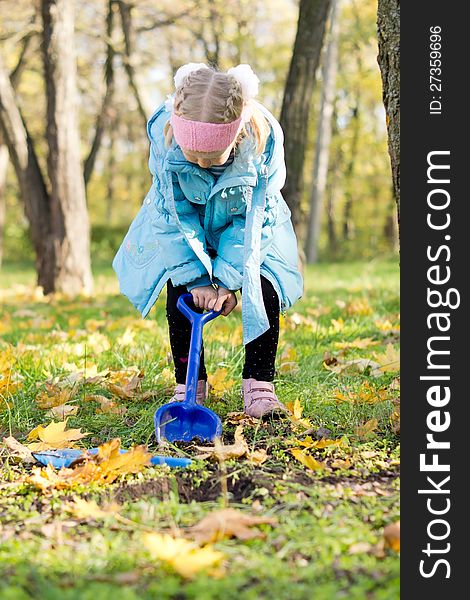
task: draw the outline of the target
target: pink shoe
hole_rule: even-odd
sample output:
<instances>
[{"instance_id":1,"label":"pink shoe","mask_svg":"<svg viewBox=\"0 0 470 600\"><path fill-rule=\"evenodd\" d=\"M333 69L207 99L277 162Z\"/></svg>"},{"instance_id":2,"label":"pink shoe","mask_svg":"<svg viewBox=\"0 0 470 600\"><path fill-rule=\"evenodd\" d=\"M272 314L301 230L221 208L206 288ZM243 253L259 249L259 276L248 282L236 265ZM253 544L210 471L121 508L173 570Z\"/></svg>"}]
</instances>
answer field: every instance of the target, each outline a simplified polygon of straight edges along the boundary
<instances>
[{"instance_id":1,"label":"pink shoe","mask_svg":"<svg viewBox=\"0 0 470 600\"><path fill-rule=\"evenodd\" d=\"M208 382L204 380L199 380L197 385L196 400L197 404L203 405L208 396ZM177 384L175 390L174 394L170 401L171 402L180 402L185 400L186 384Z\"/></svg>"},{"instance_id":2,"label":"pink shoe","mask_svg":"<svg viewBox=\"0 0 470 600\"><path fill-rule=\"evenodd\" d=\"M245 413L250 416L256 418L260 418L265 415L277 411L286 411L285 407L278 399L274 391L274 385L270 382L258 381L254 378L242 379L242 391L244 399L244 403Z\"/></svg>"}]
</instances>

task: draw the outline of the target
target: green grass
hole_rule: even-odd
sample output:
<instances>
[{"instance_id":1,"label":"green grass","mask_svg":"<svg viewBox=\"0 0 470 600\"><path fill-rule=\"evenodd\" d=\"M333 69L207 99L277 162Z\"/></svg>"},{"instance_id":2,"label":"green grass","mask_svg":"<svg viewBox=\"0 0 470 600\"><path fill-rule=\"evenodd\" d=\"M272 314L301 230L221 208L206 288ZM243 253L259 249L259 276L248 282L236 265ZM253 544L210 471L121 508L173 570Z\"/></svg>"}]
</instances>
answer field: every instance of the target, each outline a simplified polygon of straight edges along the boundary
<instances>
[{"instance_id":1,"label":"green grass","mask_svg":"<svg viewBox=\"0 0 470 600\"><path fill-rule=\"evenodd\" d=\"M310 420L313 438L317 428L328 428L330 438L343 438L342 446L308 451L326 468L312 472L295 459L290 451L303 437L304 428L285 418L244 426L244 436L252 449L267 449L269 459L258 467L242 459L229 459L221 469L210 461L198 460L186 471L151 468L106 486L95 485L43 495L29 484L14 484L29 470L2 452L3 468L0 489L0 598L20 600L24 598L116 600L166 598L190 599L244 598L308 599L365 598L390 599L399 598L399 556L391 550L378 551L385 526L399 519L399 446L396 417L399 389L395 370L374 378L370 370L339 374L325 368L324 362L381 357L388 346L397 350L399 333L398 266L392 261L313 266L305 272L305 295L282 321L275 386L279 397L285 403L301 401L303 417ZM97 384L80 384L76 391L77 415L70 417L67 425L90 433L82 445L92 446L118 436L124 447L144 443L156 452L153 424L154 410L171 397L173 384L163 296L145 322L118 291L110 266L95 269L96 297L76 300L33 297L34 274L26 265L6 265L0 275L0 299L4 312L0 326L0 357L11 349L16 360L12 370L21 376L21 385L12 395L0 400L0 430L22 442L31 428L51 421L34 400L47 378L66 375L66 363L101 369L120 369L134 365L143 370L142 391L154 391L152 399L117 400L128 410L124 416L97 413L97 403L84 400L86 394L112 395ZM243 542L236 539L218 541L215 545L225 556L225 574L216 579L205 573L187 581L150 555L141 542L144 530L182 532L213 510L225 504L278 519L277 527L261 526L266 538ZM207 370L212 374L227 370L222 393L211 395L208 404L224 420L224 443L232 443L235 425L229 422L228 413L242 410L240 395L243 348L240 343L241 311L235 310L229 317L213 321L204 332ZM104 521L79 521L63 507L75 495L103 504L114 499L121 503L120 520L110 516ZM370 338L371 346L344 348L344 344ZM199 452L192 445L171 450L192 456ZM371 434L361 436L358 428L373 423ZM360 541L369 545L360 550Z\"/></svg>"}]
</instances>

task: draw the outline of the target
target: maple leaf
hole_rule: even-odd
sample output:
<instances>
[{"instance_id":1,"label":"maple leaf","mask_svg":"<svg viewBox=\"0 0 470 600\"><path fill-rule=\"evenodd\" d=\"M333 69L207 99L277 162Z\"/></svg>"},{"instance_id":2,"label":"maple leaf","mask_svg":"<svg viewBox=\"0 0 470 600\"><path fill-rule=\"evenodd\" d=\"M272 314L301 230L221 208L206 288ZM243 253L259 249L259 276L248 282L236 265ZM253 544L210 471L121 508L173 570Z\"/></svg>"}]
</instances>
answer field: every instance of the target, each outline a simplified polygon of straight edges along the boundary
<instances>
[{"instance_id":1,"label":"maple leaf","mask_svg":"<svg viewBox=\"0 0 470 600\"><path fill-rule=\"evenodd\" d=\"M350 392L344 393L337 391L334 394L335 399L340 401L358 404L359 403L373 403L385 401L389 398L388 390L384 388L376 389L366 380L361 386L357 393Z\"/></svg>"},{"instance_id":2,"label":"maple leaf","mask_svg":"<svg viewBox=\"0 0 470 600\"><path fill-rule=\"evenodd\" d=\"M42 409L48 409L65 404L72 399L75 394L77 388L74 386L70 388L46 382L45 384L46 390L36 395L35 401L38 407Z\"/></svg>"},{"instance_id":3,"label":"maple leaf","mask_svg":"<svg viewBox=\"0 0 470 600\"><path fill-rule=\"evenodd\" d=\"M224 554L213 549L210 545L200 548L192 542L181 538L174 538L167 534L147 533L143 535L143 543L153 557L158 559L170 565L174 570L185 578L191 578L201 571L207 570L213 567L220 565L224 558Z\"/></svg>"},{"instance_id":4,"label":"maple leaf","mask_svg":"<svg viewBox=\"0 0 470 600\"><path fill-rule=\"evenodd\" d=\"M356 435L361 438L366 438L375 435L374 432L378 427L378 423L377 419L373 418L368 421L362 425L356 427L355 432Z\"/></svg>"},{"instance_id":5,"label":"maple leaf","mask_svg":"<svg viewBox=\"0 0 470 600\"><path fill-rule=\"evenodd\" d=\"M278 523L277 519L259 516L251 516L239 510L229 508L211 512L198 523L189 529L189 534L193 538L200 544L212 543L225 538L235 537L242 540L265 537L264 533L258 530L252 528L256 525L263 524L275 525Z\"/></svg>"},{"instance_id":6,"label":"maple leaf","mask_svg":"<svg viewBox=\"0 0 470 600\"><path fill-rule=\"evenodd\" d=\"M144 373L136 367L131 367L127 369L119 371L110 371L107 379L105 383L107 388L121 399L130 400L134 398L139 390Z\"/></svg>"},{"instance_id":7,"label":"maple leaf","mask_svg":"<svg viewBox=\"0 0 470 600\"><path fill-rule=\"evenodd\" d=\"M74 468L61 468L58 472L50 465L44 468L33 469L30 476L26 477L24 481L34 485L43 491L51 489L64 489L80 484L95 482L104 484L113 482L119 475L140 472L144 466L149 465L151 456L143 446L137 446L124 453L120 453L120 439L116 439L99 446L97 454L89 454L84 451L84 462Z\"/></svg>"},{"instance_id":8,"label":"maple leaf","mask_svg":"<svg viewBox=\"0 0 470 600\"><path fill-rule=\"evenodd\" d=\"M110 349L111 345L107 337L101 333L97 331L87 335L86 344L87 348L98 354L106 351Z\"/></svg>"},{"instance_id":9,"label":"maple leaf","mask_svg":"<svg viewBox=\"0 0 470 600\"><path fill-rule=\"evenodd\" d=\"M84 400L87 401L95 401L99 403L99 408L97 409L97 413L110 414L117 414L122 415L127 412L127 408L124 406L119 406L114 400L102 395L85 395Z\"/></svg>"},{"instance_id":10,"label":"maple leaf","mask_svg":"<svg viewBox=\"0 0 470 600\"><path fill-rule=\"evenodd\" d=\"M119 474L136 473L141 471L143 466L149 465L151 456L144 446L136 446L124 453L120 453L120 439L116 439L99 446L95 461L98 463L101 473L101 482L109 483L115 480Z\"/></svg>"},{"instance_id":11,"label":"maple leaf","mask_svg":"<svg viewBox=\"0 0 470 600\"><path fill-rule=\"evenodd\" d=\"M332 364L323 363L324 368L337 374L363 373L367 368L371 368L370 375L377 377L382 375L380 368L380 364L369 359L361 358L356 358L356 359L345 361L338 359Z\"/></svg>"},{"instance_id":12,"label":"maple leaf","mask_svg":"<svg viewBox=\"0 0 470 600\"><path fill-rule=\"evenodd\" d=\"M398 371L400 367L400 354L398 350L395 350L392 344L388 344L386 348L386 352L380 355L376 355L375 357L379 364L379 368L380 372Z\"/></svg>"},{"instance_id":13,"label":"maple leaf","mask_svg":"<svg viewBox=\"0 0 470 600\"><path fill-rule=\"evenodd\" d=\"M291 449L291 452L296 459L309 469L314 470L320 470L325 468L325 465L315 459L310 455L298 448L293 448L295 449Z\"/></svg>"},{"instance_id":14,"label":"maple leaf","mask_svg":"<svg viewBox=\"0 0 470 600\"><path fill-rule=\"evenodd\" d=\"M27 437L28 441L40 439L40 441L28 445L29 449L38 451L42 450L66 448L75 446L74 442L90 434L82 433L80 429L74 429L66 430L67 420L59 422L52 422L46 427L40 425L31 431Z\"/></svg>"},{"instance_id":15,"label":"maple leaf","mask_svg":"<svg viewBox=\"0 0 470 600\"><path fill-rule=\"evenodd\" d=\"M243 424L237 426L235 433L235 439L234 444L224 445L221 443L214 447L201 447L197 446L197 450L204 453L197 456L198 459L215 458L221 462L233 458L237 458L245 456L249 450L248 445L243 435Z\"/></svg>"},{"instance_id":16,"label":"maple leaf","mask_svg":"<svg viewBox=\"0 0 470 600\"><path fill-rule=\"evenodd\" d=\"M294 373L298 372L299 368L297 361L297 352L295 348L291 346L286 346L281 355L280 360L279 372L285 374Z\"/></svg>"},{"instance_id":17,"label":"maple leaf","mask_svg":"<svg viewBox=\"0 0 470 600\"><path fill-rule=\"evenodd\" d=\"M53 418L61 419L63 420L70 416L76 415L78 411L78 406L67 404L63 404L58 406L55 406L48 411L47 415Z\"/></svg>"},{"instance_id":18,"label":"maple leaf","mask_svg":"<svg viewBox=\"0 0 470 600\"><path fill-rule=\"evenodd\" d=\"M0 351L0 372L11 371L14 365L16 364L17 360L16 356L14 355L13 346L8 345L6 350Z\"/></svg>"},{"instance_id":19,"label":"maple leaf","mask_svg":"<svg viewBox=\"0 0 470 600\"><path fill-rule=\"evenodd\" d=\"M31 452L28 448L16 440L13 436L8 436L10 437L3 438L3 442L10 452L12 456L25 463L37 463Z\"/></svg>"},{"instance_id":20,"label":"maple leaf","mask_svg":"<svg viewBox=\"0 0 470 600\"><path fill-rule=\"evenodd\" d=\"M243 435L243 422L236 427L234 444L224 445L219 441L214 447L201 447L197 446L197 450L204 453L199 455L195 458L202 459L210 458L218 460L220 462L234 458L240 458L246 456L249 461L256 465L262 464L268 457L266 450L262 449L251 451Z\"/></svg>"}]
</instances>

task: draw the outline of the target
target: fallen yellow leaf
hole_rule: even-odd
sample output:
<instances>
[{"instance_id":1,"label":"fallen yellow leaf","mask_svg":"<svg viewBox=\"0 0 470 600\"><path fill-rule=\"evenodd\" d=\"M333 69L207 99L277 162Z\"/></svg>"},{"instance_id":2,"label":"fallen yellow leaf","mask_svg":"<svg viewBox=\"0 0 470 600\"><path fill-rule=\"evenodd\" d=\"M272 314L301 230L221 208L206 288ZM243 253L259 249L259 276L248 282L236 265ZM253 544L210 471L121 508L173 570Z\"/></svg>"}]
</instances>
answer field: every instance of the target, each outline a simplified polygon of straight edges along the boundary
<instances>
[{"instance_id":1,"label":"fallen yellow leaf","mask_svg":"<svg viewBox=\"0 0 470 600\"><path fill-rule=\"evenodd\" d=\"M167 534L148 533L143 535L143 542L153 558L156 558L170 565L174 570L185 578L191 578L201 571L209 569L220 565L224 558L224 554L214 550L210 545L200 548L192 542L181 538L174 538Z\"/></svg>"},{"instance_id":2,"label":"fallen yellow leaf","mask_svg":"<svg viewBox=\"0 0 470 600\"><path fill-rule=\"evenodd\" d=\"M296 459L309 469L314 470L319 470L324 469L324 464L319 462L310 455L306 454L306 452L298 448L293 448L295 449L291 449L291 452Z\"/></svg>"},{"instance_id":3,"label":"fallen yellow leaf","mask_svg":"<svg viewBox=\"0 0 470 600\"><path fill-rule=\"evenodd\" d=\"M314 441L310 436L306 436L303 440L299 440L295 439L294 441L298 444L306 448L324 449L326 447L333 446L340 447L344 445L344 440L341 438L333 440L325 438L326 439L316 440Z\"/></svg>"},{"instance_id":4,"label":"fallen yellow leaf","mask_svg":"<svg viewBox=\"0 0 470 600\"><path fill-rule=\"evenodd\" d=\"M110 504L102 508L94 501L88 501L78 497L74 497L72 502L65 505L65 508L70 511L73 515L82 520L94 520L103 519L117 514L122 507L116 503Z\"/></svg>"},{"instance_id":5,"label":"fallen yellow leaf","mask_svg":"<svg viewBox=\"0 0 470 600\"><path fill-rule=\"evenodd\" d=\"M201 447L197 446L198 451L203 453L196 456L199 460L208 458L215 459L221 462L234 458L239 458L246 457L251 462L256 465L260 465L267 460L268 456L265 449L260 449L251 451L243 435L243 422L236 427L234 444L224 445L220 442L216 443L214 447Z\"/></svg>"},{"instance_id":6,"label":"fallen yellow leaf","mask_svg":"<svg viewBox=\"0 0 470 600\"><path fill-rule=\"evenodd\" d=\"M281 355L280 358L279 372L283 374L290 374L298 372L299 368L298 363L298 358L296 349L290 345L286 346Z\"/></svg>"},{"instance_id":7,"label":"fallen yellow leaf","mask_svg":"<svg viewBox=\"0 0 470 600\"><path fill-rule=\"evenodd\" d=\"M137 446L124 453L119 453L120 447L120 439L115 439L99 446L97 454L89 455L84 451L84 462L73 468L63 468L57 471L50 465L44 468L33 469L30 476L26 477L24 481L32 484L44 491L51 489L63 489L72 487L78 484L87 484L91 482L95 482L104 484L113 482L119 475L138 472L150 463L151 456L143 446Z\"/></svg>"},{"instance_id":8,"label":"fallen yellow leaf","mask_svg":"<svg viewBox=\"0 0 470 600\"><path fill-rule=\"evenodd\" d=\"M243 424L236 427L234 444L224 445L221 443L213 447L201 447L197 446L197 450L204 453L195 457L201 459L210 458L215 458L220 461L224 461L233 458L237 458L245 456L249 450L248 445L243 435Z\"/></svg>"},{"instance_id":9,"label":"fallen yellow leaf","mask_svg":"<svg viewBox=\"0 0 470 600\"><path fill-rule=\"evenodd\" d=\"M383 533L385 542L385 546L390 548L396 552L400 552L400 521L387 525L384 529Z\"/></svg>"},{"instance_id":10,"label":"fallen yellow leaf","mask_svg":"<svg viewBox=\"0 0 470 600\"><path fill-rule=\"evenodd\" d=\"M78 406L74 405L66 404L61 404L63 405L56 406L52 408L48 411L47 415L53 418L61 419L63 420L70 416L76 415L78 411Z\"/></svg>"},{"instance_id":11,"label":"fallen yellow leaf","mask_svg":"<svg viewBox=\"0 0 470 600\"><path fill-rule=\"evenodd\" d=\"M73 447L75 442L90 434L82 433L80 429L74 429L66 430L67 420L59 422L52 422L46 427L40 425L31 431L27 437L28 441L40 439L40 441L28 445L29 449L38 451L43 450Z\"/></svg>"},{"instance_id":12,"label":"fallen yellow leaf","mask_svg":"<svg viewBox=\"0 0 470 600\"><path fill-rule=\"evenodd\" d=\"M400 354L399 350L395 350L392 344L388 344L386 348L386 352L380 355L376 355L375 357L379 364L379 368L381 372L389 372L398 371L400 368Z\"/></svg>"},{"instance_id":13,"label":"fallen yellow leaf","mask_svg":"<svg viewBox=\"0 0 470 600\"><path fill-rule=\"evenodd\" d=\"M355 432L357 436L361 438L365 438L374 435L375 430L378 426L378 422L376 418L372 418L361 426L356 427Z\"/></svg>"},{"instance_id":14,"label":"fallen yellow leaf","mask_svg":"<svg viewBox=\"0 0 470 600\"><path fill-rule=\"evenodd\" d=\"M226 509L217 510L210 513L194 526L190 528L189 533L192 538L200 544L212 543L225 538L235 537L242 540L265 537L263 533L257 529L252 529L256 525L263 524L276 525L278 519L259 516L252 516L241 511L231 508Z\"/></svg>"},{"instance_id":15,"label":"fallen yellow leaf","mask_svg":"<svg viewBox=\"0 0 470 600\"><path fill-rule=\"evenodd\" d=\"M354 299L349 302L346 307L347 312L351 315L355 315L366 316L372 314L373 310L369 303L368 298L364 297L362 298Z\"/></svg>"},{"instance_id":16,"label":"fallen yellow leaf","mask_svg":"<svg viewBox=\"0 0 470 600\"><path fill-rule=\"evenodd\" d=\"M219 397L223 395L227 391L235 384L235 380L228 377L228 368L219 368L212 374L208 374L208 379L210 386L211 394Z\"/></svg>"},{"instance_id":17,"label":"fallen yellow leaf","mask_svg":"<svg viewBox=\"0 0 470 600\"><path fill-rule=\"evenodd\" d=\"M58 406L63 405L72 399L76 391L76 386L70 387L63 387L46 382L45 384L46 390L37 394L35 400L38 407L42 409L49 409Z\"/></svg>"},{"instance_id":18,"label":"fallen yellow leaf","mask_svg":"<svg viewBox=\"0 0 470 600\"><path fill-rule=\"evenodd\" d=\"M372 345L377 345L379 342L370 338L363 338L361 339L359 338L349 342L335 342L335 346L338 348L343 349L355 348L362 349L368 347Z\"/></svg>"},{"instance_id":19,"label":"fallen yellow leaf","mask_svg":"<svg viewBox=\"0 0 470 600\"><path fill-rule=\"evenodd\" d=\"M289 416L292 422L297 425L300 425L307 429L311 428L312 426L311 422L307 419L302 418L303 408L301 404L299 399L296 399L293 403L291 402L286 403L286 407L290 414Z\"/></svg>"},{"instance_id":20,"label":"fallen yellow leaf","mask_svg":"<svg viewBox=\"0 0 470 600\"><path fill-rule=\"evenodd\" d=\"M86 395L84 398L85 401L95 401L99 403L99 408L97 409L97 413L110 414L117 414L122 415L127 412L127 407L118 405L114 400L106 397L102 395Z\"/></svg>"}]
</instances>

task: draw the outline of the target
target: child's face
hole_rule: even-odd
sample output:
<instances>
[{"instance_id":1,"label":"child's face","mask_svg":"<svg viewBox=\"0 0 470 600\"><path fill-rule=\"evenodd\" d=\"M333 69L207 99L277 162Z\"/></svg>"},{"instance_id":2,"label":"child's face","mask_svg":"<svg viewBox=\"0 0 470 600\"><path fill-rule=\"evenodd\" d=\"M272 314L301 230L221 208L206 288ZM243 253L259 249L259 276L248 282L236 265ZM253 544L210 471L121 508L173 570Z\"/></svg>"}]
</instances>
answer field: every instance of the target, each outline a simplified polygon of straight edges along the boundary
<instances>
[{"instance_id":1,"label":"child's face","mask_svg":"<svg viewBox=\"0 0 470 600\"><path fill-rule=\"evenodd\" d=\"M197 164L202 168L209 168L213 166L217 166L222 165L227 161L229 157L234 144L233 142L222 154L219 152L214 152L210 153L204 152L196 152L188 150L182 149L183 154L188 161Z\"/></svg>"}]
</instances>

